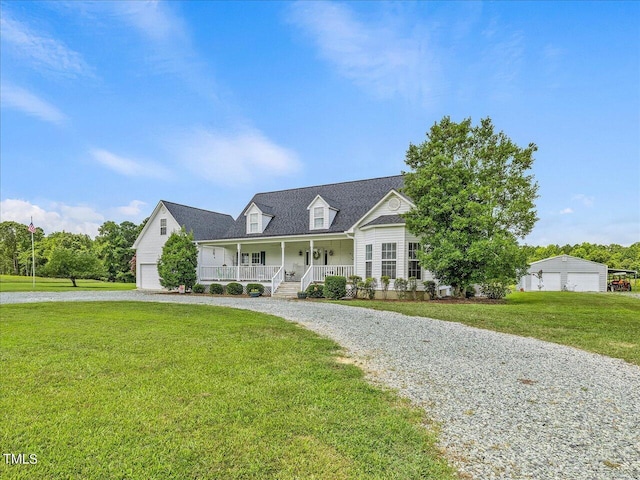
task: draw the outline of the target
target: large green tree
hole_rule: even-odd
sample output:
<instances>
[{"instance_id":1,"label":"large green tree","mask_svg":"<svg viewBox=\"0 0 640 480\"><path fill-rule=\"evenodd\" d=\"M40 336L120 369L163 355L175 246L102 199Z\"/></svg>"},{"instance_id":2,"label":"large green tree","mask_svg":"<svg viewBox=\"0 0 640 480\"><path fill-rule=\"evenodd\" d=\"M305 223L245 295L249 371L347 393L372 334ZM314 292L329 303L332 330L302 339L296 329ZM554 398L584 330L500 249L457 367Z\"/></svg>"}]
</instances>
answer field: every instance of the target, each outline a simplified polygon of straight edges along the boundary
<instances>
[{"instance_id":1,"label":"large green tree","mask_svg":"<svg viewBox=\"0 0 640 480\"><path fill-rule=\"evenodd\" d=\"M457 123L445 116L439 123L435 123L427 134L427 139L419 145L410 145L406 155L406 163L412 170L404 173L405 183L404 192L415 202L415 207L405 215L407 228L422 240L425 250L417 253L421 264L433 273L441 282L451 285L457 295L462 295L471 283L502 287L516 280L526 269L527 257L517 241L530 233L537 219L534 202L538 186L529 172L533 163L533 155L537 148L532 142L525 149L518 146L502 132L495 133L491 119L485 118L475 127L469 118Z\"/></svg>"},{"instance_id":2,"label":"large green tree","mask_svg":"<svg viewBox=\"0 0 640 480\"><path fill-rule=\"evenodd\" d=\"M47 275L52 277L67 278L71 280L73 287L77 287L76 279L87 278L98 279L102 277L104 273L103 267L99 259L92 251L79 249L74 249L62 246L56 246L52 251L44 270Z\"/></svg>"},{"instance_id":3,"label":"large green tree","mask_svg":"<svg viewBox=\"0 0 640 480\"><path fill-rule=\"evenodd\" d=\"M28 230L28 226L23 224L11 221L0 222L0 273L4 274L21 275L29 275L32 267L31 252L31 234ZM34 242L39 242L45 234L41 228L37 228L34 234Z\"/></svg>"},{"instance_id":4,"label":"large green tree","mask_svg":"<svg viewBox=\"0 0 640 480\"><path fill-rule=\"evenodd\" d=\"M134 223L127 221L118 224L112 221L106 221L99 229L99 234L95 240L95 249L98 256L102 261L106 271L108 281L135 282L135 277L131 270L130 263L135 251L131 248L139 232L139 227Z\"/></svg>"},{"instance_id":5,"label":"large green tree","mask_svg":"<svg viewBox=\"0 0 640 480\"><path fill-rule=\"evenodd\" d=\"M173 232L167 240L162 250L162 254L158 262L158 271L160 279L160 284L167 289L174 289L184 284L187 289L191 289L197 280L196 270L197 266L197 248L193 240L193 234L185 232L184 228L178 232Z\"/></svg>"}]
</instances>

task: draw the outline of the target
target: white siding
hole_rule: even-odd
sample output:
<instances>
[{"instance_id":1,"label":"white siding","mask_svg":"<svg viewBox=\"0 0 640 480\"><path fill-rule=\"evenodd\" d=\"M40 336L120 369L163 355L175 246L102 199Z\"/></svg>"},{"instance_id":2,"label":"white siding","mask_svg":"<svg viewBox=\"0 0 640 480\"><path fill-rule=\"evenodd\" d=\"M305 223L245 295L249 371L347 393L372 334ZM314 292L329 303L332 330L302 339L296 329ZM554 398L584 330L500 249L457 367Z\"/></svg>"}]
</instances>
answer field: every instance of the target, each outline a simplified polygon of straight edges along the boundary
<instances>
[{"instance_id":1,"label":"white siding","mask_svg":"<svg viewBox=\"0 0 640 480\"><path fill-rule=\"evenodd\" d=\"M391 194L376 208L367 214L359 223L360 225L364 225L381 216L386 215L396 215L408 212L411 208L410 204L401 195ZM393 198L398 200L399 204L397 209L392 209L388 202Z\"/></svg>"},{"instance_id":2,"label":"white siding","mask_svg":"<svg viewBox=\"0 0 640 480\"><path fill-rule=\"evenodd\" d=\"M142 276L141 265L156 265L158 260L162 253L162 248L173 231L180 231L180 226L177 222L165 208L161 207L154 216L150 219L143 235L139 240L136 250L136 284L137 288L145 288L141 283ZM166 235L160 235L160 224L161 219L166 219L167 223L167 230Z\"/></svg>"},{"instance_id":3,"label":"white siding","mask_svg":"<svg viewBox=\"0 0 640 480\"><path fill-rule=\"evenodd\" d=\"M607 266L602 264L567 255L561 255L532 263L528 271L529 280L521 281L521 285L525 290L538 291L538 279L531 275L542 270L543 285L545 285L544 290L560 290L565 286L568 290L583 291L598 291L602 292L606 291L607 277ZM557 284L555 278L559 275L559 284ZM552 285L549 284L549 278L552 278Z\"/></svg>"}]
</instances>

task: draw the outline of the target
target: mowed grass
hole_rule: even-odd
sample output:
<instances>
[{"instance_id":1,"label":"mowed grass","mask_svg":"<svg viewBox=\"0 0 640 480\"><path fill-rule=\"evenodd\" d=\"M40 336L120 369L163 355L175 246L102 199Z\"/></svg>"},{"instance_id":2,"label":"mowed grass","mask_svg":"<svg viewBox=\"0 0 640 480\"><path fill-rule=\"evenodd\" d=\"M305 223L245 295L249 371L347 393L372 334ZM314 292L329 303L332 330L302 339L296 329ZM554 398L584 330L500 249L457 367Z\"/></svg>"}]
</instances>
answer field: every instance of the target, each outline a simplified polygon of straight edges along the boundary
<instances>
[{"instance_id":1,"label":"mowed grass","mask_svg":"<svg viewBox=\"0 0 640 480\"><path fill-rule=\"evenodd\" d=\"M103 281L78 279L76 282L78 286L74 288L70 279L36 277L36 281L35 290L33 287L33 281L31 277L7 275L0 275L0 292L13 292L36 291L54 292L55 291L85 291L108 290L132 290L136 288L135 283L101 282Z\"/></svg>"},{"instance_id":2,"label":"mowed grass","mask_svg":"<svg viewBox=\"0 0 640 480\"><path fill-rule=\"evenodd\" d=\"M137 303L84 303L2 305L1 316L0 436L3 453L37 454L36 465L7 465L0 461L1 479L63 478L68 479L266 479L455 479L455 475L433 446L437 435L419 410L411 408L394 394L370 386L356 366L335 361L340 352L337 344L276 317L219 307Z\"/></svg>"},{"instance_id":3,"label":"mowed grass","mask_svg":"<svg viewBox=\"0 0 640 480\"><path fill-rule=\"evenodd\" d=\"M621 359L640 366L640 299L624 295L566 292L518 292L508 295L504 303L450 303L438 301L411 302L405 301L372 301L360 300L341 302L346 305L359 306L381 310L388 310L414 316L420 316L462 323L471 326L549 341Z\"/></svg>"}]
</instances>

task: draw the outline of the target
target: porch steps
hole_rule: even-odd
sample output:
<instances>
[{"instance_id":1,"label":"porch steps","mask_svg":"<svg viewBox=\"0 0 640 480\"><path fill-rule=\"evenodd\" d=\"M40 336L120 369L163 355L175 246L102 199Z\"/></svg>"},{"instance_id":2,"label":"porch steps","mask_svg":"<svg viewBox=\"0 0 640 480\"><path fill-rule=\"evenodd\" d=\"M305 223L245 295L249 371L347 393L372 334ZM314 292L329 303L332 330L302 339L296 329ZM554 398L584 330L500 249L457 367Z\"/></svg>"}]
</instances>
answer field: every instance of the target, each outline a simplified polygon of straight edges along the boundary
<instances>
[{"instance_id":1,"label":"porch steps","mask_svg":"<svg viewBox=\"0 0 640 480\"><path fill-rule=\"evenodd\" d=\"M272 297L277 298L283 298L287 299L292 298L297 298L297 293L300 289L300 281L294 282L282 282L278 288L275 293L272 294Z\"/></svg>"}]
</instances>

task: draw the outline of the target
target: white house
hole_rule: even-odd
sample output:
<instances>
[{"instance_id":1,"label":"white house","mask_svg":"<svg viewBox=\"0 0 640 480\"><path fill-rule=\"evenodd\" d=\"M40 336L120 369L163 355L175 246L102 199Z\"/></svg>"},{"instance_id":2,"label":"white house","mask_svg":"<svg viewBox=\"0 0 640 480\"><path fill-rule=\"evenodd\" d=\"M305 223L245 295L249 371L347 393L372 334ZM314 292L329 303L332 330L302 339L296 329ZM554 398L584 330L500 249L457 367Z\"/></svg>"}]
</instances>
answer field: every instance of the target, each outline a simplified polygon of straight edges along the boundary
<instances>
[{"instance_id":1,"label":"white house","mask_svg":"<svg viewBox=\"0 0 640 480\"><path fill-rule=\"evenodd\" d=\"M408 211L414 204L402 192L403 176L386 177L255 194L234 222L230 216L160 201L133 247L137 250L137 288L157 288L158 284L156 264L167 234L181 226L193 231L199 251L198 282L205 284L216 282L262 282L272 293L285 288L290 291L304 290L311 282L321 282L329 275L373 277L379 281L384 274L392 279L416 277L420 286L424 280L434 279L430 273L420 268L415 253L420 247L418 239L407 230L400 214Z\"/></svg>"},{"instance_id":2,"label":"white house","mask_svg":"<svg viewBox=\"0 0 640 480\"><path fill-rule=\"evenodd\" d=\"M527 274L520 279L520 287L525 291L559 291L563 290L585 292L591 291L598 292L605 292L607 288L607 265L567 255L561 255L530 263Z\"/></svg>"},{"instance_id":3,"label":"white house","mask_svg":"<svg viewBox=\"0 0 640 480\"><path fill-rule=\"evenodd\" d=\"M162 249L170 234L184 226L187 231L193 231L195 241L222 235L235 222L231 216L186 206L162 200L156 206L140 234L134 243L133 247L136 251L136 284L139 289L161 290L157 266L158 260L162 253Z\"/></svg>"}]
</instances>

